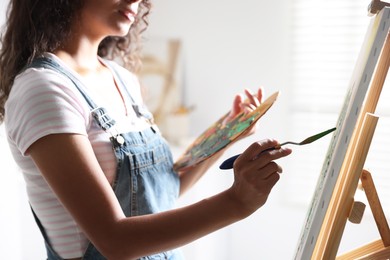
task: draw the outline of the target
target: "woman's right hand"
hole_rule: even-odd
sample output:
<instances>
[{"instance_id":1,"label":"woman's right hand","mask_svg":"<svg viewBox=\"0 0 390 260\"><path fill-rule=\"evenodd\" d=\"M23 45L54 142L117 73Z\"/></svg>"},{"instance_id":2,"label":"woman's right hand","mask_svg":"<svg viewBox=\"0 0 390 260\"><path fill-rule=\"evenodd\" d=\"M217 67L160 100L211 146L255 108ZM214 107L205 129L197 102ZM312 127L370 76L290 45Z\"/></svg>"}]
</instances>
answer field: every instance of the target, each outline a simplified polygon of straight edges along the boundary
<instances>
[{"instance_id":1,"label":"woman's right hand","mask_svg":"<svg viewBox=\"0 0 390 260\"><path fill-rule=\"evenodd\" d=\"M291 154L292 150L288 148L271 149L279 144L276 140L268 139L253 143L236 160L233 167L234 171L235 180L229 191L233 199L237 202L244 217L250 215L259 208L264 205L272 189L279 179L282 172L282 168L274 160L284 157Z\"/></svg>"}]
</instances>

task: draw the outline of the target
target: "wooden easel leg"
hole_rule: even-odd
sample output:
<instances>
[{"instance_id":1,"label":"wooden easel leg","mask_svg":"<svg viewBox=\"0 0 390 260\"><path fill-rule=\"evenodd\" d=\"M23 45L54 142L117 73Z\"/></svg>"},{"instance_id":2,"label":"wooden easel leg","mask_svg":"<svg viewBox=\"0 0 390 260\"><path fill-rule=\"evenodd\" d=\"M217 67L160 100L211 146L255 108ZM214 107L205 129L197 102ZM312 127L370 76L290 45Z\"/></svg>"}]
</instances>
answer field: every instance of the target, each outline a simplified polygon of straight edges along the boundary
<instances>
[{"instance_id":1,"label":"wooden easel leg","mask_svg":"<svg viewBox=\"0 0 390 260\"><path fill-rule=\"evenodd\" d=\"M360 260L368 257L374 253L383 251L386 249L383 245L383 243L381 239L374 241L362 246L358 248L356 248L348 252L343 254L336 257L336 260L352 260L350 259L356 260ZM376 258L379 259L381 258Z\"/></svg>"},{"instance_id":2,"label":"wooden easel leg","mask_svg":"<svg viewBox=\"0 0 390 260\"><path fill-rule=\"evenodd\" d=\"M376 223L384 245L386 247L390 246L390 230L379 199L371 174L366 170L362 171L361 179L362 185L368 201Z\"/></svg>"},{"instance_id":3,"label":"wooden easel leg","mask_svg":"<svg viewBox=\"0 0 390 260\"><path fill-rule=\"evenodd\" d=\"M390 259L390 232L388 224L376 190L371 174L369 171L363 169L362 173L360 177L361 183L365 193L378 229L381 239L370 243L363 246L355 249L347 253L341 255L336 258L338 260L348 260L352 259L359 260L369 260Z\"/></svg>"}]
</instances>

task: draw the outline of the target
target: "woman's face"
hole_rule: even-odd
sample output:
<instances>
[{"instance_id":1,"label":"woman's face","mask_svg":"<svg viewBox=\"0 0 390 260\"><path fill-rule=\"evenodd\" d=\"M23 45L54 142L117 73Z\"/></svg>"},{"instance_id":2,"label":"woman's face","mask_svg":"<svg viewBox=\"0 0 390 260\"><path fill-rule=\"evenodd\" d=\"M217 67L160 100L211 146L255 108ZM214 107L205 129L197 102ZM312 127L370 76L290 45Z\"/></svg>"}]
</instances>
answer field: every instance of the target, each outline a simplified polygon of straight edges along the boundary
<instances>
[{"instance_id":1,"label":"woman's face","mask_svg":"<svg viewBox=\"0 0 390 260\"><path fill-rule=\"evenodd\" d=\"M142 0L85 0L83 8L81 11L81 27L83 32L93 37L103 38L107 36L123 36L127 34L137 15L139 5Z\"/></svg>"}]
</instances>

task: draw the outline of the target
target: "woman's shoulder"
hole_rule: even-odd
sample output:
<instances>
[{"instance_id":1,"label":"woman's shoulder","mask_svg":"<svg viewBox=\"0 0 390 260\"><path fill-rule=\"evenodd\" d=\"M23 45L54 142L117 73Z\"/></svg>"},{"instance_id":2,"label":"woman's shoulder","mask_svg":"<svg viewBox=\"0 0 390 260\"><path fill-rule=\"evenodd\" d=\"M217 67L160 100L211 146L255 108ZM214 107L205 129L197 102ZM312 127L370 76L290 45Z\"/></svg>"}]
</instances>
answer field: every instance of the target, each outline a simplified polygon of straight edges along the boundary
<instances>
[{"instance_id":1,"label":"woman's shoulder","mask_svg":"<svg viewBox=\"0 0 390 260\"><path fill-rule=\"evenodd\" d=\"M55 111L77 111L77 114L81 115L87 119L88 106L83 100L82 96L74 86L71 80L57 72L50 69L40 68L28 68L17 76L14 81L10 94L5 105L6 112L8 115L24 113L26 116L40 109L42 110L49 109L52 113Z\"/></svg>"},{"instance_id":2,"label":"woman's shoulder","mask_svg":"<svg viewBox=\"0 0 390 260\"><path fill-rule=\"evenodd\" d=\"M70 97L75 100L79 99L81 97L74 85L72 81L68 78L60 73L51 69L45 68L28 68L16 76L10 93L9 99L16 99L18 100L27 99L27 100L38 95L42 96L50 93L49 97L56 98L60 97L63 98Z\"/></svg>"},{"instance_id":3,"label":"woman's shoulder","mask_svg":"<svg viewBox=\"0 0 390 260\"><path fill-rule=\"evenodd\" d=\"M26 90L32 90L38 88L47 88L68 87L68 89L73 82L61 74L51 69L45 68L28 68L15 77L14 83L12 89L20 88ZM28 86L26 89L26 84Z\"/></svg>"},{"instance_id":4,"label":"woman's shoulder","mask_svg":"<svg viewBox=\"0 0 390 260\"><path fill-rule=\"evenodd\" d=\"M15 79L9 96L5 104L5 123L7 127L7 133L10 139L16 144L23 154L30 145L41 137L51 133L76 133L85 134L87 127L90 123L90 119L88 106L83 101L81 96L66 78L52 70L40 68L29 68L18 75Z\"/></svg>"}]
</instances>

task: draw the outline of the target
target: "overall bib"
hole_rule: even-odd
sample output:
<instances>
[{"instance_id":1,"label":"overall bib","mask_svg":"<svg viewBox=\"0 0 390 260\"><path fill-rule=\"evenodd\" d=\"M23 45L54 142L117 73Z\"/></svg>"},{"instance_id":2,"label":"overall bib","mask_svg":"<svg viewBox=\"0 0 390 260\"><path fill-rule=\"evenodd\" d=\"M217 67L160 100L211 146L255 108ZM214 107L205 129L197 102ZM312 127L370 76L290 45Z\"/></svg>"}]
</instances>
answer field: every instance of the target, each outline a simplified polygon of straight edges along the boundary
<instances>
[{"instance_id":1,"label":"overall bib","mask_svg":"<svg viewBox=\"0 0 390 260\"><path fill-rule=\"evenodd\" d=\"M142 131L138 132L119 133L115 132L115 121L109 116L104 108L97 106L87 94L81 82L68 71L62 67L55 61L46 57L36 58L28 67L43 68L51 69L61 73L68 77L82 94L89 106L95 123L105 131L111 134L110 138L117 162L117 170L113 188L124 213L127 217L150 214L172 209L178 196L180 183L177 173L173 169L173 161L171 152L166 142L158 131L156 127L152 126ZM110 66L116 75L120 82L116 83L126 92L138 117L144 117L150 120L153 116L142 106L137 104L131 96L120 77L119 73L114 70L113 66ZM45 244L48 256L48 260L63 260L53 249L48 237L39 219L33 211L34 216L38 226L45 240ZM143 260L158 260L162 259L179 260L183 258L178 250L174 250L140 258ZM83 260L100 260L106 258L99 253L92 243L89 244L82 258ZM107 65L111 62L106 61Z\"/></svg>"}]
</instances>

